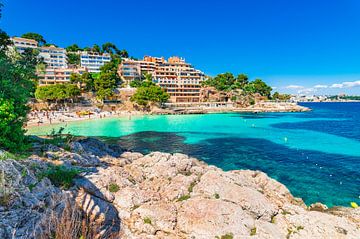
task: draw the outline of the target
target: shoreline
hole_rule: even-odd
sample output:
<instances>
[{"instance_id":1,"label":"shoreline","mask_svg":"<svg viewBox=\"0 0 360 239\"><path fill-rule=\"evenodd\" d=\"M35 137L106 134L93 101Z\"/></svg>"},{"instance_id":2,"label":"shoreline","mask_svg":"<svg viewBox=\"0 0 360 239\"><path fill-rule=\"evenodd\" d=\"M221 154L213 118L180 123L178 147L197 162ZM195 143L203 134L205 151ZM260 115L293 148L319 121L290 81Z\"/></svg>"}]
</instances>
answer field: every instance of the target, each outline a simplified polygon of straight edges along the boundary
<instances>
[{"instance_id":1,"label":"shoreline","mask_svg":"<svg viewBox=\"0 0 360 239\"><path fill-rule=\"evenodd\" d=\"M85 121L112 118L119 118L136 116L155 115L170 115L193 114L208 114L231 113L287 113L306 112L311 111L311 109L294 103L283 103L263 102L258 105L251 106L246 108L229 107L213 108L194 108L164 109L159 109L148 112L142 111L102 111L98 113L93 113L89 116L80 116L75 112L52 112L47 115L43 112L31 112L28 122L24 128L26 129L36 127L62 124L63 123L69 123L81 121ZM32 116L37 113L37 117Z\"/></svg>"}]
</instances>

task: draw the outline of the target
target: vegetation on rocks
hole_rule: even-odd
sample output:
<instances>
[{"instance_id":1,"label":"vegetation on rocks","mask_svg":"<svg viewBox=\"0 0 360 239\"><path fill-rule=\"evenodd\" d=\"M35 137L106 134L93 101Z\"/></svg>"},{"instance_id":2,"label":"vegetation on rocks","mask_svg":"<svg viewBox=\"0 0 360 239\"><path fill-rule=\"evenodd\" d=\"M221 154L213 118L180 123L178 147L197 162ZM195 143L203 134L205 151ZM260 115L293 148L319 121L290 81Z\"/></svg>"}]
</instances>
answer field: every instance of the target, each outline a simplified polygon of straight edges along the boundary
<instances>
[{"instance_id":1,"label":"vegetation on rocks","mask_svg":"<svg viewBox=\"0 0 360 239\"><path fill-rule=\"evenodd\" d=\"M250 236L255 236L257 231L257 229L258 228L255 227L251 228L250 232Z\"/></svg>"},{"instance_id":2,"label":"vegetation on rocks","mask_svg":"<svg viewBox=\"0 0 360 239\"><path fill-rule=\"evenodd\" d=\"M256 79L250 82L248 76L244 74L240 74L236 77L231 73L227 72L227 73L220 74L203 82L203 86L210 86L221 92L228 92L237 90L241 90L245 94L258 94L267 98L271 98L271 94L272 88L265 83L265 82L260 79ZM232 99L235 100L236 98Z\"/></svg>"},{"instance_id":3,"label":"vegetation on rocks","mask_svg":"<svg viewBox=\"0 0 360 239\"><path fill-rule=\"evenodd\" d=\"M112 193L117 193L115 192L119 191L120 188L119 185L115 184L117 183L111 182L108 186L108 190Z\"/></svg>"},{"instance_id":4,"label":"vegetation on rocks","mask_svg":"<svg viewBox=\"0 0 360 239\"><path fill-rule=\"evenodd\" d=\"M152 222L151 219L147 217L143 219L144 223L146 224L150 224L151 226Z\"/></svg>"},{"instance_id":5,"label":"vegetation on rocks","mask_svg":"<svg viewBox=\"0 0 360 239\"><path fill-rule=\"evenodd\" d=\"M275 100L285 101L290 100L291 96L292 95L286 94L281 94L277 92L276 92L272 95L272 99Z\"/></svg>"},{"instance_id":6,"label":"vegetation on rocks","mask_svg":"<svg viewBox=\"0 0 360 239\"><path fill-rule=\"evenodd\" d=\"M187 195L184 195L178 198L177 201L179 202L187 200L191 197L189 194L185 194Z\"/></svg>"},{"instance_id":7,"label":"vegetation on rocks","mask_svg":"<svg viewBox=\"0 0 360 239\"><path fill-rule=\"evenodd\" d=\"M49 178L54 185L58 187L60 187L64 189L69 189L72 185L73 187L73 180L80 172L79 170L70 168L67 168L63 166L50 166L48 170L41 174L39 176L40 179L44 177L45 177Z\"/></svg>"},{"instance_id":8,"label":"vegetation on rocks","mask_svg":"<svg viewBox=\"0 0 360 239\"><path fill-rule=\"evenodd\" d=\"M221 237L217 236L216 235L216 239L233 239L234 238L232 233L227 233L229 234L222 235Z\"/></svg>"}]
</instances>

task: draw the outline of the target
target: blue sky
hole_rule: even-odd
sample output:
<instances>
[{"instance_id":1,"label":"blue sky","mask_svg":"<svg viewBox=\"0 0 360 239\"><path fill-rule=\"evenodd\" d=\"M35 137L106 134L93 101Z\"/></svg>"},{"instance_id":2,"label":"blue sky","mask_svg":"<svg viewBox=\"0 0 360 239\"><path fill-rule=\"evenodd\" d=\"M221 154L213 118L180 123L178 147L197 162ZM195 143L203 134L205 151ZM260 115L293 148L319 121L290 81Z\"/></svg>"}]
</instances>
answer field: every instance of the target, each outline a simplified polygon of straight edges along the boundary
<instances>
[{"instance_id":1,"label":"blue sky","mask_svg":"<svg viewBox=\"0 0 360 239\"><path fill-rule=\"evenodd\" d=\"M48 41L64 47L76 42L81 46L113 42L120 48L129 50L129 54L139 58L145 55L163 56L180 55L210 76L225 72L246 73L252 78L262 78L277 90L290 93L305 92L309 94L339 93L360 94L360 0L239 0L205 1L185 0L179 1L157 0L148 1L86 0L65 0L59 1L37 0L0 0L4 4L3 17L0 21L0 26L11 36L31 31L43 34Z\"/></svg>"}]
</instances>

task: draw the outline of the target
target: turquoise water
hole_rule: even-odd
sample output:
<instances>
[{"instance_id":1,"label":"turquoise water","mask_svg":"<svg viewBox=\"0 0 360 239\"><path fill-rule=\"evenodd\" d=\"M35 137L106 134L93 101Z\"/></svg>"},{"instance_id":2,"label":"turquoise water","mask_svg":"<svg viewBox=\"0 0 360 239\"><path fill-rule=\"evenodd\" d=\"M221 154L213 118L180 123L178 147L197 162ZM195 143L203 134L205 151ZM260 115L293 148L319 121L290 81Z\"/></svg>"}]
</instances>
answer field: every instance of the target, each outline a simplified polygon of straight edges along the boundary
<instances>
[{"instance_id":1,"label":"turquoise water","mask_svg":"<svg viewBox=\"0 0 360 239\"><path fill-rule=\"evenodd\" d=\"M140 151L145 153L150 151L179 152L185 153L227 170L238 169L248 169L264 171L270 176L286 185L295 196L302 197L307 204L319 201L329 206L338 205L349 206L350 202L354 201L360 204L360 170L358 169L360 161L360 103L314 103L305 105L312 108L313 112L297 113L227 114L150 116L139 116L128 118L111 118L99 120L68 123L65 131L75 135L108 137L128 150ZM57 128L64 125L48 126L30 129L29 134L49 134L53 128Z\"/></svg>"}]
</instances>

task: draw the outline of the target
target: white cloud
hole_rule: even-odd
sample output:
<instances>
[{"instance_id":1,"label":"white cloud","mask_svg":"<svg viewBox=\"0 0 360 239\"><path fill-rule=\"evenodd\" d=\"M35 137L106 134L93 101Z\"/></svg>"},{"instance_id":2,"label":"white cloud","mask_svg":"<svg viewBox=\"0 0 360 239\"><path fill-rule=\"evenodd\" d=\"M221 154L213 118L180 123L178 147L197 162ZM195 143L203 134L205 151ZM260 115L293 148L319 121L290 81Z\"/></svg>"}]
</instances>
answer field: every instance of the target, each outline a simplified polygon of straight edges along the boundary
<instances>
[{"instance_id":1,"label":"white cloud","mask_svg":"<svg viewBox=\"0 0 360 239\"><path fill-rule=\"evenodd\" d=\"M328 85L324 85L318 84L320 85L316 85L313 87L319 89L324 88L328 88Z\"/></svg>"},{"instance_id":2,"label":"white cloud","mask_svg":"<svg viewBox=\"0 0 360 239\"><path fill-rule=\"evenodd\" d=\"M298 90L297 93L300 94L308 94L313 93L317 91L317 89L313 88L303 88L305 89Z\"/></svg>"},{"instance_id":3,"label":"white cloud","mask_svg":"<svg viewBox=\"0 0 360 239\"><path fill-rule=\"evenodd\" d=\"M278 88L274 86L270 88L274 89L272 90L276 90Z\"/></svg>"},{"instance_id":4,"label":"white cloud","mask_svg":"<svg viewBox=\"0 0 360 239\"><path fill-rule=\"evenodd\" d=\"M289 85L284 88L288 89L302 89L305 87L298 85Z\"/></svg>"},{"instance_id":5,"label":"white cloud","mask_svg":"<svg viewBox=\"0 0 360 239\"><path fill-rule=\"evenodd\" d=\"M335 84L331 85L331 88L351 88L360 86L360 80L358 81L346 82L338 83L340 84Z\"/></svg>"}]
</instances>

